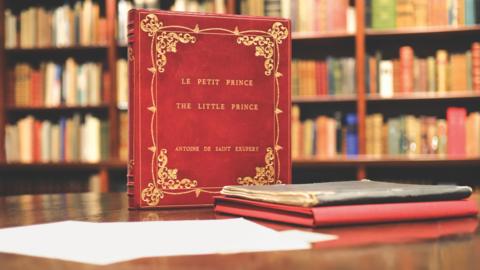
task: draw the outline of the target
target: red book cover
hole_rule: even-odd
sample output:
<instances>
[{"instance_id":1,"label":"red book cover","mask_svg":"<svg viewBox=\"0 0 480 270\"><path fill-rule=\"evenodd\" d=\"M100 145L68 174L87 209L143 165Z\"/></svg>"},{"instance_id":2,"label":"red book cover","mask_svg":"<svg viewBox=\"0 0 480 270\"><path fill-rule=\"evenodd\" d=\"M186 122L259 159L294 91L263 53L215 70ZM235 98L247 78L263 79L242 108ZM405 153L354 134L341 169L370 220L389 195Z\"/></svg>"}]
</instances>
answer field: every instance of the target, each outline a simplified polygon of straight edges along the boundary
<instances>
[{"instance_id":1,"label":"red book cover","mask_svg":"<svg viewBox=\"0 0 480 270\"><path fill-rule=\"evenodd\" d=\"M215 197L215 211L221 213L254 218L262 219L311 227L337 225L360 224L392 222L436 219L458 217L472 216L478 213L476 202L474 199L453 200L439 201L413 202L387 203L371 204L336 205L330 206L306 207L278 204L223 196Z\"/></svg>"},{"instance_id":2,"label":"red book cover","mask_svg":"<svg viewBox=\"0 0 480 270\"><path fill-rule=\"evenodd\" d=\"M480 92L480 42L474 42L472 45L471 51L472 59L472 83L473 89L476 93Z\"/></svg>"},{"instance_id":3,"label":"red book cover","mask_svg":"<svg viewBox=\"0 0 480 270\"><path fill-rule=\"evenodd\" d=\"M413 66L414 64L414 53L412 47L408 46L404 46L400 48L400 92L405 93L409 93L413 92L414 72Z\"/></svg>"},{"instance_id":4,"label":"red book cover","mask_svg":"<svg viewBox=\"0 0 480 270\"><path fill-rule=\"evenodd\" d=\"M282 18L171 12L135 9L129 12L128 48L130 97L128 110L130 123L129 134L128 191L130 208L144 208L213 205L213 195L218 194L224 185L263 185L290 183L290 68L291 54L290 21Z\"/></svg>"},{"instance_id":5,"label":"red book cover","mask_svg":"<svg viewBox=\"0 0 480 270\"><path fill-rule=\"evenodd\" d=\"M447 110L447 151L448 155L465 155L466 151L466 117L467 113L465 108L459 107L449 107Z\"/></svg>"}]
</instances>

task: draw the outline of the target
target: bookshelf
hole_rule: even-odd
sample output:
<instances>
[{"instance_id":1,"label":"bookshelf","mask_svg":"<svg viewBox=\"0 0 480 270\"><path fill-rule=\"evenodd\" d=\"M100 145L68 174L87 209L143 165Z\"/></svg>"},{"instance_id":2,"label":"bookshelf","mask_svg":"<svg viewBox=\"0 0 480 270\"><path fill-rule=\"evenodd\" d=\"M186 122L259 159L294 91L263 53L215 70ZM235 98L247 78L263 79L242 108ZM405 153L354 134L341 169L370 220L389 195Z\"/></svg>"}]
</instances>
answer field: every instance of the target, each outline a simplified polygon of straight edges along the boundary
<instances>
[{"instance_id":1,"label":"bookshelf","mask_svg":"<svg viewBox=\"0 0 480 270\"><path fill-rule=\"evenodd\" d=\"M104 43L84 46L76 45L61 47L21 48L5 48L5 9L13 7L16 12L31 5L39 6L43 4L49 8L62 5L65 1L21 1L17 3L13 1L0 1L0 180L6 177L14 179L17 172L31 171L31 175L41 171L51 170L61 174L67 172L93 172L99 175L104 185L114 178L124 182L123 175L126 170L126 161L120 160L118 150L121 145L120 132L122 114L126 113L125 107L117 105L118 88L117 81L117 60L128 57L125 44L119 44L116 37L116 28L118 12L118 0L92 0L101 6L102 14L105 18L105 33L107 37ZM323 179L346 179L372 177L387 178L410 170L414 173L418 169L430 170L439 167L460 171L473 172L475 176L480 176L480 171L473 169L480 164L480 156L465 156L459 157L431 155L401 156L386 155L376 156L367 155L366 131L366 117L372 113L383 113L388 117L396 116L412 112L418 115L429 111L438 116L444 116L446 108L450 106L467 107L468 111L474 111L480 100L480 94L471 91L436 93L427 92L397 93L390 97L369 94L366 85L368 79L366 65L356 63L354 82L355 90L354 94L298 96L292 98L292 103L301 109L302 120L323 115L331 115L334 111L357 114L357 127L358 155L352 156L341 155L332 157L300 157L293 160L294 177L307 181L317 179L319 175ZM424 48L432 54L439 48L443 48L455 50L468 48L472 42L479 41L480 26L475 25L412 27L404 27L396 29L371 29L364 23L370 14L368 0L349 0L345 1L354 11L355 30L343 30L292 32L293 57L303 59L324 59L329 56L340 57L351 57L358 63L365 63L369 55L373 55L376 50L383 50L388 58L398 57L398 49L402 46L412 46L416 53L416 48L420 48L420 53L425 55ZM40 116L49 119L58 115L71 115L76 113L85 114L91 113L109 121L110 129L108 140L109 146L109 159L91 163L82 162L6 163L5 148L5 128L8 123L28 115ZM11 102L11 95L8 91L9 76L16 62L62 61L71 56L80 61L97 61L102 63L104 72L108 72L108 78L103 90L108 93L108 98L96 105L78 106L61 105L52 107L34 106L14 106ZM242 13L242 2L262 2L247 0L224 0L226 13ZM168 8L176 1L161 1L162 8ZM431 175L443 174L441 169ZM72 5L77 1L66 1Z\"/></svg>"}]
</instances>

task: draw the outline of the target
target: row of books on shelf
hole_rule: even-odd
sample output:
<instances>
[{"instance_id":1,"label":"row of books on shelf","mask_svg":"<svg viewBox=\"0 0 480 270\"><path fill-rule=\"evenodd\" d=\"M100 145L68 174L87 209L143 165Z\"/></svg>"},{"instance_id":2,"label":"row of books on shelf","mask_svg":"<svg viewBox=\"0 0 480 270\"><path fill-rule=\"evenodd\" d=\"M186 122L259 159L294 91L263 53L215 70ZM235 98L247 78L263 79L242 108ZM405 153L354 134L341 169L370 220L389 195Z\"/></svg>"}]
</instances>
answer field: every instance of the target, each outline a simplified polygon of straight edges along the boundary
<instances>
[{"instance_id":1,"label":"row of books on shelf","mask_svg":"<svg viewBox=\"0 0 480 270\"><path fill-rule=\"evenodd\" d=\"M299 105L293 105L292 110L291 139L291 149L292 159L313 157L324 158L330 158L339 155L354 155L358 154L358 146L357 115L354 113L348 113L344 115L340 112L336 112L333 117L321 115L315 119L306 119L301 122L300 114L301 114Z\"/></svg>"},{"instance_id":2,"label":"row of books on shelf","mask_svg":"<svg viewBox=\"0 0 480 270\"><path fill-rule=\"evenodd\" d=\"M48 107L64 105L71 106L93 106L102 104L107 98L108 91L103 91L108 83L108 73L103 71L102 64L93 62L78 63L72 58L68 58L65 62L61 64L53 62L43 62L36 66L25 63L19 63L15 65L12 78L11 86L13 93L13 101L14 105L19 107L26 106L44 106Z\"/></svg>"},{"instance_id":3,"label":"row of books on shelf","mask_svg":"<svg viewBox=\"0 0 480 270\"><path fill-rule=\"evenodd\" d=\"M366 26L375 29L390 29L406 27L445 26L449 25L453 26L472 25L480 23L480 0L366 0Z\"/></svg>"},{"instance_id":4,"label":"row of books on shelf","mask_svg":"<svg viewBox=\"0 0 480 270\"><path fill-rule=\"evenodd\" d=\"M117 18L117 32L116 32L118 44L122 45L126 45L128 41L127 38L128 10L135 7L158 8L161 7L153 3L147 3L153 1L135 1L119 0L117 4L117 11L118 9ZM226 6L224 0L206 0L202 1L194 0L176 0L172 6L170 10L176 11L199 12L222 13L226 13Z\"/></svg>"},{"instance_id":5,"label":"row of books on shelf","mask_svg":"<svg viewBox=\"0 0 480 270\"><path fill-rule=\"evenodd\" d=\"M278 17L291 18L292 22L292 32L345 32L354 33L356 26L355 8L349 5L349 0L293 0L242 0L240 7L241 14L261 16L273 16Z\"/></svg>"},{"instance_id":6,"label":"row of books on shelf","mask_svg":"<svg viewBox=\"0 0 480 270\"><path fill-rule=\"evenodd\" d=\"M404 115L399 117L391 118L385 121L382 114L373 114L366 117L366 153L374 155L391 154L391 155L406 154L414 154L463 155L476 156L480 154L480 112L473 112L467 115L466 109L459 107L448 107L446 114L446 119L442 119L432 116L424 116L416 117L412 115Z\"/></svg>"},{"instance_id":7,"label":"row of books on shelf","mask_svg":"<svg viewBox=\"0 0 480 270\"><path fill-rule=\"evenodd\" d=\"M37 119L30 115L20 119L16 122L11 124L7 124L5 128L5 138L6 158L7 162L13 162L28 163L37 162L41 163L56 162L98 162L102 160L108 160L109 156L109 124L108 122L90 114L81 115L76 113L71 117L60 117L58 121L44 120Z\"/></svg>"},{"instance_id":8,"label":"row of books on shelf","mask_svg":"<svg viewBox=\"0 0 480 270\"><path fill-rule=\"evenodd\" d=\"M15 14L9 9L5 9L5 48L32 48L55 47L82 46L104 45L107 44L107 27L106 18L101 13L100 4L91 0L76 1L72 6L67 2L60 6L53 9L47 9L44 7L31 6L23 10L19 14Z\"/></svg>"},{"instance_id":9,"label":"row of books on shelf","mask_svg":"<svg viewBox=\"0 0 480 270\"><path fill-rule=\"evenodd\" d=\"M323 60L312 60L294 59L292 62L292 96L310 96L333 95L344 95L353 94L356 92L355 81L355 59L351 57L338 58L328 57Z\"/></svg>"},{"instance_id":10,"label":"row of books on shelf","mask_svg":"<svg viewBox=\"0 0 480 270\"><path fill-rule=\"evenodd\" d=\"M465 52L449 52L446 50L438 50L435 55L424 57L419 57L415 56L414 49L408 45L400 48L398 59L382 59L382 53L378 51L375 55L367 57L367 74L366 78L367 88L367 92L373 95L378 94L384 97L390 97L397 93L428 92L434 92L443 93L452 91L463 92L480 92L480 43L474 42L469 50Z\"/></svg>"},{"instance_id":11,"label":"row of books on shelf","mask_svg":"<svg viewBox=\"0 0 480 270\"><path fill-rule=\"evenodd\" d=\"M480 155L480 112L473 112L467 115L467 109L459 107L448 107L445 120L434 116L421 116L405 115L385 119L383 115L378 113L367 116L366 121L366 154L373 155L417 155L421 154L438 155L463 156L465 155L476 156ZM293 106L292 113L292 158L330 158L339 155L358 155L357 121L355 113L348 114L343 120L342 115L339 111L333 116L322 115L312 119L300 120L300 110L298 106Z\"/></svg>"}]
</instances>

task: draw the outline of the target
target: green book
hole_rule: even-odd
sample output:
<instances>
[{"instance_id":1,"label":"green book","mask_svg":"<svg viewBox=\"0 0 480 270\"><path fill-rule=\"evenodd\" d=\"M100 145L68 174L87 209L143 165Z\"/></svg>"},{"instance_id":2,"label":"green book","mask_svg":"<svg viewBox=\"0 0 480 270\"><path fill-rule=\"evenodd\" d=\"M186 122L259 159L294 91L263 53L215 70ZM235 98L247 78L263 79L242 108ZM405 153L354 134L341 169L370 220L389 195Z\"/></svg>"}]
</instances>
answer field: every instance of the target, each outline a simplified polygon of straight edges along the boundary
<instances>
[{"instance_id":1,"label":"green book","mask_svg":"<svg viewBox=\"0 0 480 270\"><path fill-rule=\"evenodd\" d=\"M388 129L388 154L392 155L396 155L400 154L400 125L399 119L395 118L390 118L387 123Z\"/></svg>"},{"instance_id":2,"label":"green book","mask_svg":"<svg viewBox=\"0 0 480 270\"><path fill-rule=\"evenodd\" d=\"M469 91L473 91L472 76L472 55L470 50L469 49L466 53L466 66L467 64L466 71L467 71L465 75L467 79L466 82L467 82L467 86L466 90Z\"/></svg>"},{"instance_id":3,"label":"green book","mask_svg":"<svg viewBox=\"0 0 480 270\"><path fill-rule=\"evenodd\" d=\"M396 27L396 0L372 0L372 29L391 29Z\"/></svg>"},{"instance_id":4,"label":"green book","mask_svg":"<svg viewBox=\"0 0 480 270\"><path fill-rule=\"evenodd\" d=\"M342 73L343 63L343 59L336 59L334 62L333 74L334 86L334 94L337 95L341 94L343 93L342 84Z\"/></svg>"}]
</instances>

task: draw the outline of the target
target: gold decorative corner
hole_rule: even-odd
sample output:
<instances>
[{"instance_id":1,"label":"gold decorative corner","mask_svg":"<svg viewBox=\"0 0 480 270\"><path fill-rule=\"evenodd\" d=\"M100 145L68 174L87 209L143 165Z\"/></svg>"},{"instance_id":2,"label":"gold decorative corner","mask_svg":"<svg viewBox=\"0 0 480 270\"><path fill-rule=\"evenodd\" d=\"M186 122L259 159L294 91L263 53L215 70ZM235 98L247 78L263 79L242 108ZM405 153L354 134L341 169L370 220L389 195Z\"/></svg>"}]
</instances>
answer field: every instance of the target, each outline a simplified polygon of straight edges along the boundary
<instances>
[{"instance_id":1,"label":"gold decorative corner","mask_svg":"<svg viewBox=\"0 0 480 270\"><path fill-rule=\"evenodd\" d=\"M156 65L156 71L163 73L165 70L164 68L167 63L166 53L171 52L176 53L177 49L176 47L178 42L184 43L184 44L196 42L196 37L188 33L178 32L170 32L161 30L164 28L163 23L158 21L158 17L154 14L148 14L141 22L140 26L142 30L148 34L148 36L152 38L155 43L156 59L155 63ZM198 32L192 31L197 34L200 31L197 24L196 28ZM153 73L155 72L149 69Z\"/></svg>"},{"instance_id":2,"label":"gold decorative corner","mask_svg":"<svg viewBox=\"0 0 480 270\"><path fill-rule=\"evenodd\" d=\"M154 153L156 152L156 147L154 146L152 146L147 149Z\"/></svg>"},{"instance_id":3,"label":"gold decorative corner","mask_svg":"<svg viewBox=\"0 0 480 270\"><path fill-rule=\"evenodd\" d=\"M277 151L277 152L283 149L284 148L279 145L276 145L275 147L275 151Z\"/></svg>"},{"instance_id":4,"label":"gold decorative corner","mask_svg":"<svg viewBox=\"0 0 480 270\"><path fill-rule=\"evenodd\" d=\"M197 198L198 198L202 191L202 190L197 188L196 190L195 188L195 194Z\"/></svg>"},{"instance_id":5,"label":"gold decorative corner","mask_svg":"<svg viewBox=\"0 0 480 270\"><path fill-rule=\"evenodd\" d=\"M236 26L233 33L235 33L233 34L238 36L240 33L239 28L238 30L238 26Z\"/></svg>"},{"instance_id":6,"label":"gold decorative corner","mask_svg":"<svg viewBox=\"0 0 480 270\"><path fill-rule=\"evenodd\" d=\"M237 183L241 185L264 185L279 184L282 182L276 179L275 177L274 164L275 156L271 147L266 149L265 162L266 163L264 167L256 167L256 175L253 177L241 177L237 178Z\"/></svg>"},{"instance_id":7,"label":"gold decorative corner","mask_svg":"<svg viewBox=\"0 0 480 270\"><path fill-rule=\"evenodd\" d=\"M274 67L274 52L275 46L282 43L282 41L288 37L288 30L283 24L279 22L275 22L272 26L267 32L269 36L243 35L237 38L237 43L242 44L246 46L255 46L255 56L263 56L265 60L264 62L265 72L265 76L270 76ZM279 72L275 72L275 76L278 78L283 75Z\"/></svg>"},{"instance_id":8,"label":"gold decorative corner","mask_svg":"<svg viewBox=\"0 0 480 270\"><path fill-rule=\"evenodd\" d=\"M177 175L178 169L169 169L167 166L168 162L167 149L161 149L159 154L157 158L157 164L158 168L156 178L155 180L148 184L147 188L143 189L141 194L142 200L150 206L156 206L166 193L165 190L169 190L188 189L196 188L198 184L196 180L191 180L186 178L178 179ZM195 192L198 197L202 190L198 189L194 189Z\"/></svg>"},{"instance_id":9,"label":"gold decorative corner","mask_svg":"<svg viewBox=\"0 0 480 270\"><path fill-rule=\"evenodd\" d=\"M200 31L199 25L197 24L196 24L194 29L193 30L194 33L199 33Z\"/></svg>"},{"instance_id":10,"label":"gold decorative corner","mask_svg":"<svg viewBox=\"0 0 480 270\"><path fill-rule=\"evenodd\" d=\"M276 108L275 112L276 114L280 114L284 112L280 109L278 108Z\"/></svg>"}]
</instances>

